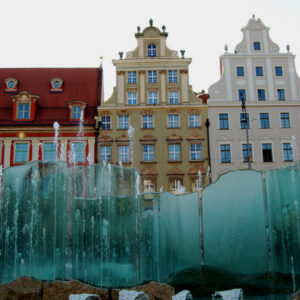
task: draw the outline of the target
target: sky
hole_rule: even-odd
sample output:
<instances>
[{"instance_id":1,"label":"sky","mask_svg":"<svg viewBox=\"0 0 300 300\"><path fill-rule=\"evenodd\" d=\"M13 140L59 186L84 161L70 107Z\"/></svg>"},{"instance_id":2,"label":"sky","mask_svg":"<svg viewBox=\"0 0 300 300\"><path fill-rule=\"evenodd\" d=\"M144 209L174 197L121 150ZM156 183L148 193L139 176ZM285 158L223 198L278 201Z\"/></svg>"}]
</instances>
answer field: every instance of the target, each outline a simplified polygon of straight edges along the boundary
<instances>
[{"instance_id":1,"label":"sky","mask_svg":"<svg viewBox=\"0 0 300 300\"><path fill-rule=\"evenodd\" d=\"M167 45L170 49L179 51L185 49L185 57L193 58L189 70L189 80L195 93L203 90L207 91L209 87L220 78L219 71L219 58L224 52L224 45L228 44L228 52L233 52L235 47L242 39L241 28L245 26L253 14L262 20L264 24L270 28L270 37L280 48L280 52L286 52L286 44L290 45L292 53L296 55L296 70L300 71L300 4L300 0L211 0L207 1L199 0L147 0L112 0L108 1L100 0L0 0L0 26L2 33L0 52L0 67L98 67L102 56L104 76L104 98L109 99L116 81L115 69L111 60L119 58L118 52L127 52L136 48L137 43L134 35L139 25L142 30L149 25L149 19L153 18L153 25L160 28L165 24L168 34Z\"/></svg>"}]
</instances>

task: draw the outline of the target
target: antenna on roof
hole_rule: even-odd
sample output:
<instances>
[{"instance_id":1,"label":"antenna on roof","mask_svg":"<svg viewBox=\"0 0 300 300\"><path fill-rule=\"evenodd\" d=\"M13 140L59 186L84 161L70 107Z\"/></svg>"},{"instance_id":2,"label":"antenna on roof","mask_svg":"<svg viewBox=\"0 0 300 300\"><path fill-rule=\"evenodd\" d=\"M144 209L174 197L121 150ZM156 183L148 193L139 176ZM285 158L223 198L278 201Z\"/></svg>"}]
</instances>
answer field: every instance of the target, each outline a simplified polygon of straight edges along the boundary
<instances>
[{"instance_id":1,"label":"antenna on roof","mask_svg":"<svg viewBox=\"0 0 300 300\"><path fill-rule=\"evenodd\" d=\"M102 64L103 56L100 56L100 68L102 68Z\"/></svg>"},{"instance_id":2,"label":"antenna on roof","mask_svg":"<svg viewBox=\"0 0 300 300\"><path fill-rule=\"evenodd\" d=\"M149 21L150 26L152 27L153 25L153 20L151 18Z\"/></svg>"}]
</instances>

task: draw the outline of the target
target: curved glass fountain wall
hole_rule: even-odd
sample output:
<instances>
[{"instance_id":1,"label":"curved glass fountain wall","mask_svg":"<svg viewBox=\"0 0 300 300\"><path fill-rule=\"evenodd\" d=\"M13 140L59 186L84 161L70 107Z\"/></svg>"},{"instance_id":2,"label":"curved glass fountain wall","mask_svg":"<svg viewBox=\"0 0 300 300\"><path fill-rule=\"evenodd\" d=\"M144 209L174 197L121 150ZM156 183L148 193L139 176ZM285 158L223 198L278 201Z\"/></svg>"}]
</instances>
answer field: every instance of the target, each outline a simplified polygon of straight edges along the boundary
<instances>
[{"instance_id":1,"label":"curved glass fountain wall","mask_svg":"<svg viewBox=\"0 0 300 300\"><path fill-rule=\"evenodd\" d=\"M137 170L106 165L95 165L68 168L65 162L48 163L34 162L27 165L5 169L3 173L0 204L0 282L4 283L25 275L44 280L65 279L78 279L100 287L128 287L152 280L167 282L177 273L189 269L204 270L209 267L228 272L245 275L268 274L273 278L277 274L287 274L294 291L299 286L300 264L300 170L298 165L279 170L260 172L248 170L230 172L221 176L219 180L205 189L200 200L197 193L193 193L177 196L167 193L139 194L139 174Z\"/></svg>"}]
</instances>

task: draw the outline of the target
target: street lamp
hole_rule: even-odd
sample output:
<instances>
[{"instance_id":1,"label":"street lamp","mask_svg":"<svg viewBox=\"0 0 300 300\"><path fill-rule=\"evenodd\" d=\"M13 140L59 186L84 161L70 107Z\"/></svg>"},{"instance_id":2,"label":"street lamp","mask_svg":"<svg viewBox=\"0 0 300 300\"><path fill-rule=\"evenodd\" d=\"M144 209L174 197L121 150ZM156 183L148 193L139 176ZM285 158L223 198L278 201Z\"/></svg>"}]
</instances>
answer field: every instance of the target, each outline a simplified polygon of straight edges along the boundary
<instances>
[{"instance_id":1,"label":"street lamp","mask_svg":"<svg viewBox=\"0 0 300 300\"><path fill-rule=\"evenodd\" d=\"M246 108L244 95L241 92L240 97L242 104L242 117L240 121L244 126L246 130L246 143L247 141L246 148L246 160L248 165L248 169L251 169L250 151L249 143L248 128L248 124L249 124L246 112Z\"/></svg>"}]
</instances>

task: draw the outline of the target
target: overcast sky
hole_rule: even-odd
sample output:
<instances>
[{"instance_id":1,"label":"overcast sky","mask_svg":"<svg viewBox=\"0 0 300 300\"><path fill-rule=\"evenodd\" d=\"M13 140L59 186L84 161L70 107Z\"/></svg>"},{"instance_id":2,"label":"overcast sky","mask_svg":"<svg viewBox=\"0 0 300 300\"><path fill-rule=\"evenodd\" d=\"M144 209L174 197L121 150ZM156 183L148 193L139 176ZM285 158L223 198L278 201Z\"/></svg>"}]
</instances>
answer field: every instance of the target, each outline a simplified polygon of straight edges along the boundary
<instances>
[{"instance_id":1,"label":"overcast sky","mask_svg":"<svg viewBox=\"0 0 300 300\"><path fill-rule=\"evenodd\" d=\"M167 46L173 50L186 50L185 56L193 58L190 68L189 79L194 91L208 90L208 87L219 79L219 56L224 53L224 45L228 44L229 52L233 52L236 45L242 38L241 28L245 26L253 14L269 27L271 39L280 46L280 52L286 52L286 44L291 45L291 52L296 55L296 69L300 73L300 0L192 0L112 0L108 1L98 0L8 0L0 0L0 26L2 33L0 63L0 67L98 67L100 63L100 56L103 56L105 100L110 97L115 81L115 70L111 59L117 59L119 50L125 52L133 50L136 46L135 32L138 25L143 29L149 25L149 19L153 18L154 26L161 28L164 24L168 33Z\"/></svg>"}]
</instances>

